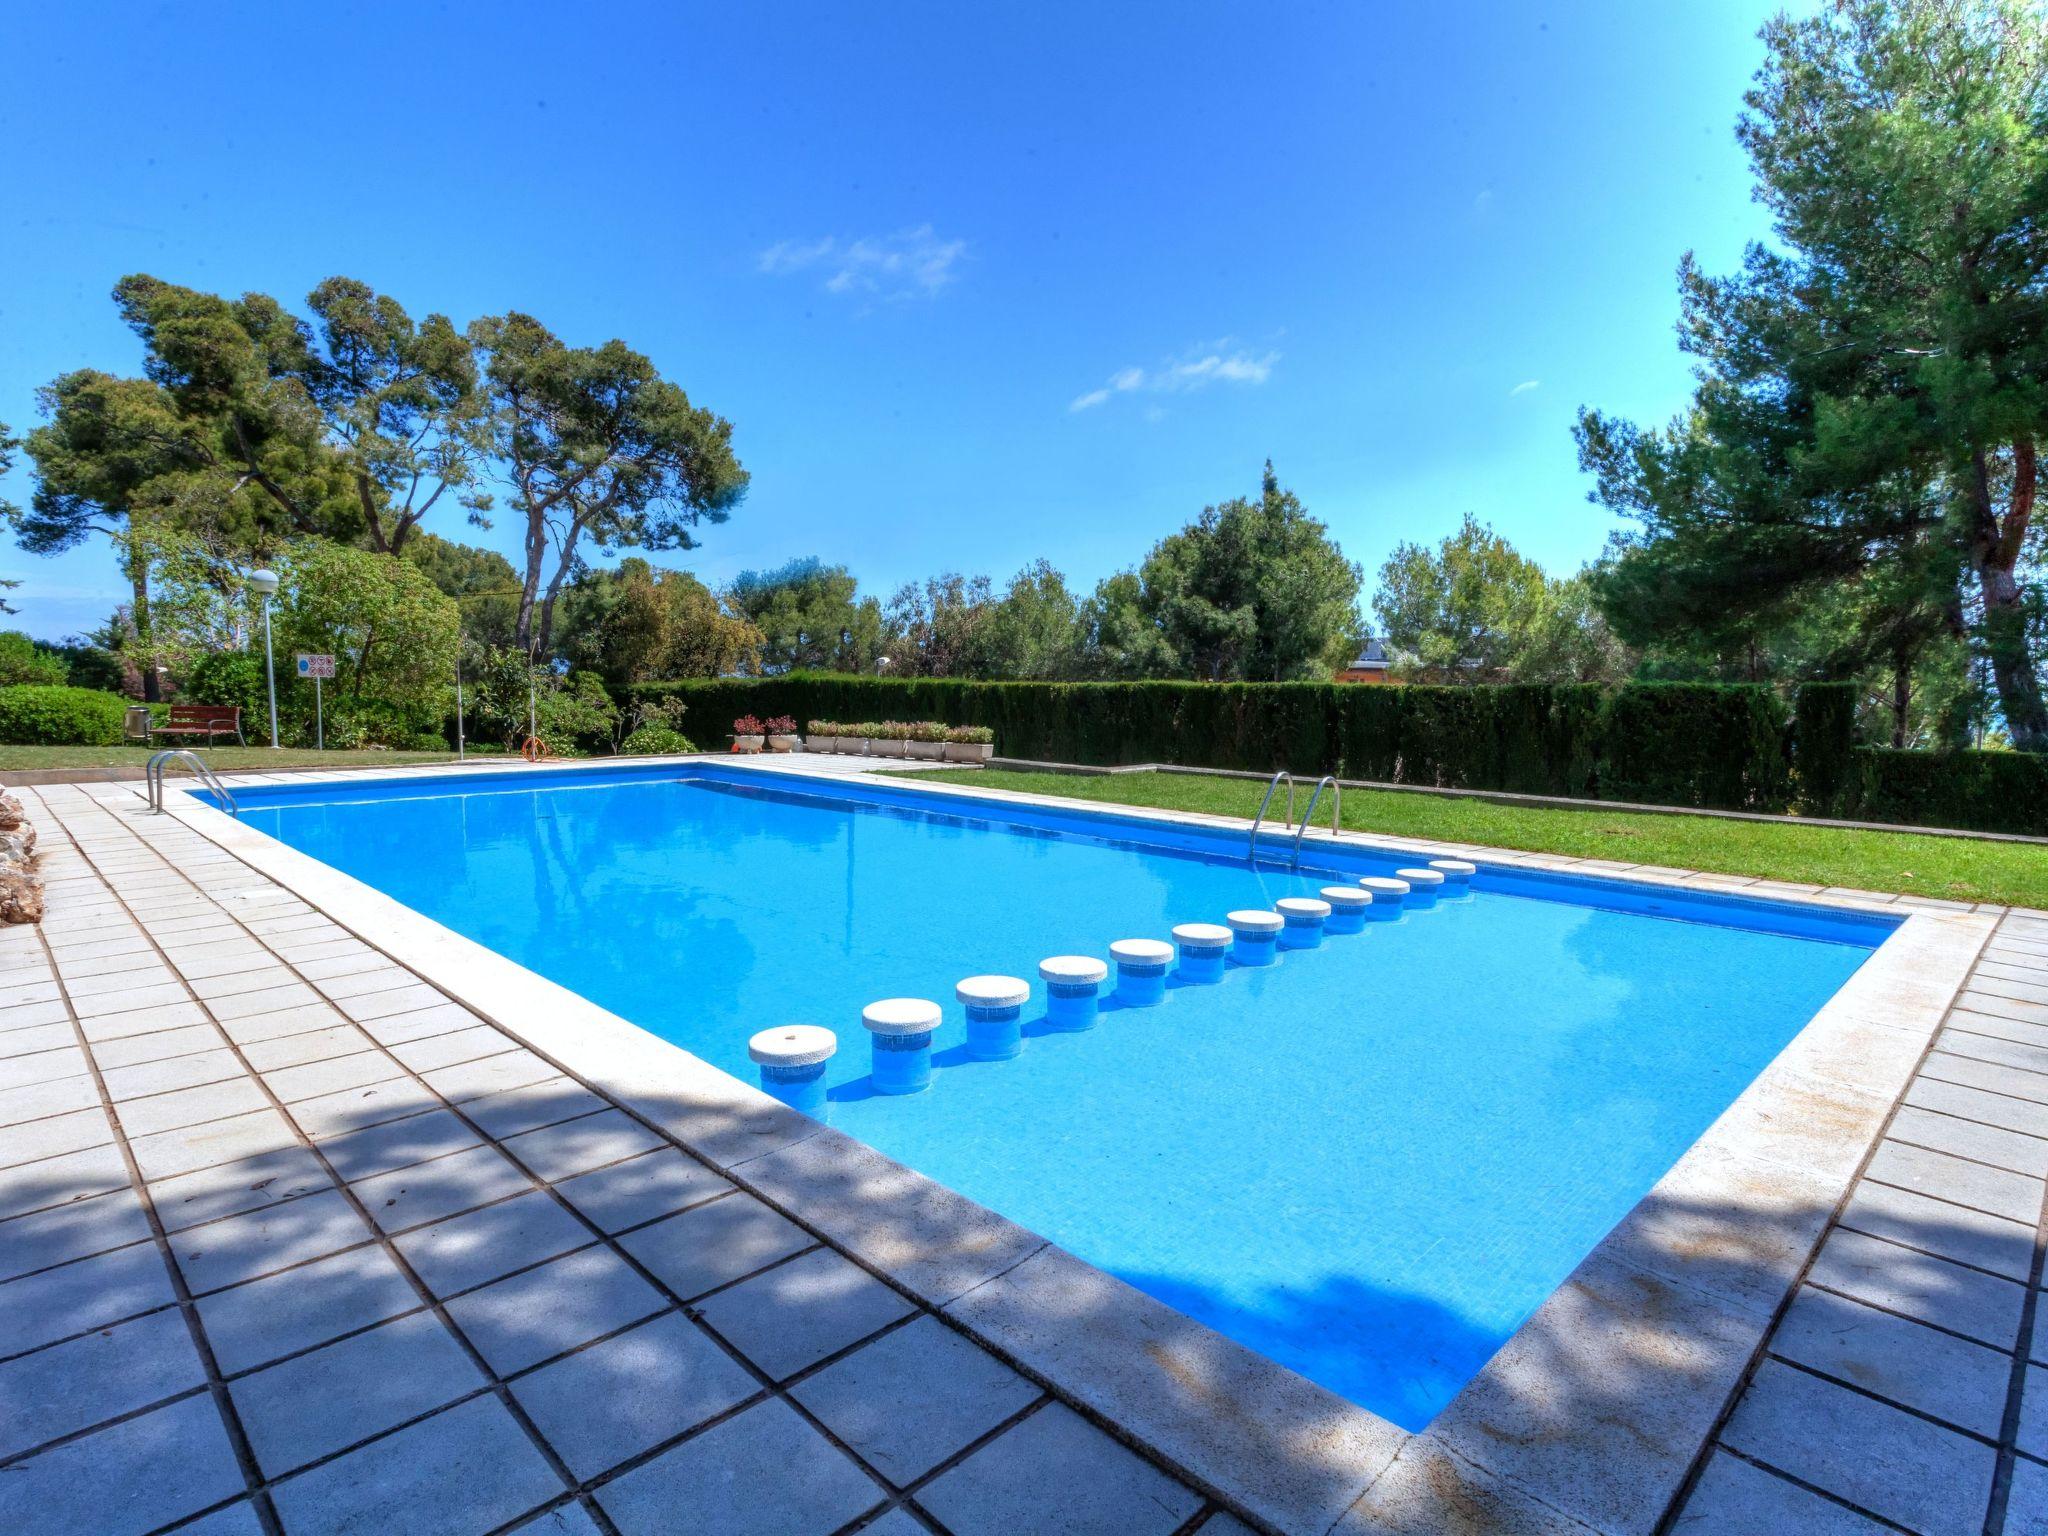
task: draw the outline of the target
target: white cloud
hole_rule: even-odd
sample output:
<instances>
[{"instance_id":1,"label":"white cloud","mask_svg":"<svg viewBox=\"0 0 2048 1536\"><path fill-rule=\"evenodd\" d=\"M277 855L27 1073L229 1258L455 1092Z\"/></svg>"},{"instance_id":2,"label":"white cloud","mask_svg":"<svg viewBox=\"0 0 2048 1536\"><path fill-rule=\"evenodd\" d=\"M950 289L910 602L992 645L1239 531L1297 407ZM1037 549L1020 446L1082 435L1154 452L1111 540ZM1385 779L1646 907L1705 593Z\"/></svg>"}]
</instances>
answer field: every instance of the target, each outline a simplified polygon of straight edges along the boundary
<instances>
[{"instance_id":1,"label":"white cloud","mask_svg":"<svg viewBox=\"0 0 2048 1536\"><path fill-rule=\"evenodd\" d=\"M1107 403L1114 395L1134 392L1169 393L1197 390L1217 382L1256 386L1266 383L1281 355L1277 350L1256 354L1233 344L1229 337L1213 343L1196 347L1152 367L1125 366L1111 375L1105 385L1083 393L1070 403L1069 412L1087 411Z\"/></svg>"},{"instance_id":2,"label":"white cloud","mask_svg":"<svg viewBox=\"0 0 2048 1536\"><path fill-rule=\"evenodd\" d=\"M1517 384L1508 393L1509 398L1517 397L1537 390L1540 386L1541 380L1530 379Z\"/></svg>"},{"instance_id":3,"label":"white cloud","mask_svg":"<svg viewBox=\"0 0 2048 1536\"><path fill-rule=\"evenodd\" d=\"M817 273L826 292L898 299L934 295L956 279L956 269L968 250L965 239L941 239L928 224L882 236L847 238L829 235L813 240L783 240L765 249L757 259L757 269L773 277Z\"/></svg>"}]
</instances>

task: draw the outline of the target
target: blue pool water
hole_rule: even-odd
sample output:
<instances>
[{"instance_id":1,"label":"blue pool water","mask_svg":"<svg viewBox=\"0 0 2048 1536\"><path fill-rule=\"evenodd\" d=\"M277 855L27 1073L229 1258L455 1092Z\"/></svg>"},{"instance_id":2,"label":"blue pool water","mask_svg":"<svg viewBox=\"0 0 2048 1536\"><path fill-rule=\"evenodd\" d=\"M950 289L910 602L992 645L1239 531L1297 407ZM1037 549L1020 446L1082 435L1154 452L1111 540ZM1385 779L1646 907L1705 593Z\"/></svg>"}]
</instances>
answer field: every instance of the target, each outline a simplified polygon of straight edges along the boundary
<instances>
[{"instance_id":1,"label":"blue pool water","mask_svg":"<svg viewBox=\"0 0 2048 1536\"><path fill-rule=\"evenodd\" d=\"M1424 1425L1884 939L1890 920L1527 872L1483 870L1472 894L1201 987L1174 987L1162 1008L1106 1010L1087 1034L1033 1033L1014 1061L968 1061L953 982L984 971L1030 978L1039 1015L1038 959L1106 947L1410 861L1348 850L1318 872L1247 867L1242 838L1117 816L944 799L885 783L808 784L722 767L600 770L561 776L268 787L239 792L243 820L752 1082L747 1036L775 1022L826 1023L842 1042L831 1072L831 1123L1338 1393L1412 1430ZM933 1089L914 1098L870 1093L862 1004L895 994L944 1003Z\"/></svg>"}]
</instances>

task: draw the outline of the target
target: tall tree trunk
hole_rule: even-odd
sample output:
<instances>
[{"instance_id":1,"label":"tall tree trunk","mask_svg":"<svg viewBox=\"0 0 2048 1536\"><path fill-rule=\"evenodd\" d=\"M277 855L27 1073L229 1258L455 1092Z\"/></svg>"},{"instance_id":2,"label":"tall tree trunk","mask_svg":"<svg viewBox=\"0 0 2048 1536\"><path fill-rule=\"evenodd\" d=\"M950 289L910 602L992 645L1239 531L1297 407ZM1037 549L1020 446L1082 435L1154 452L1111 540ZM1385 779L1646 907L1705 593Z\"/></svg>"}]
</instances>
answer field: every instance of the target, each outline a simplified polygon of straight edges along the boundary
<instances>
[{"instance_id":1,"label":"tall tree trunk","mask_svg":"<svg viewBox=\"0 0 2048 1536\"><path fill-rule=\"evenodd\" d=\"M359 504L366 521L367 529L374 550L381 553L396 553L395 545L387 542L381 518L374 499L371 482L368 476L359 472L356 476Z\"/></svg>"},{"instance_id":2,"label":"tall tree trunk","mask_svg":"<svg viewBox=\"0 0 2048 1536\"><path fill-rule=\"evenodd\" d=\"M2044 702L2040 680L2026 646L2025 616L2018 582L2012 570L1992 561L1979 561L1977 573L1984 604L1983 633L2001 710L2014 747L2025 752L2048 753L2048 702Z\"/></svg>"},{"instance_id":3,"label":"tall tree trunk","mask_svg":"<svg viewBox=\"0 0 2048 1536\"><path fill-rule=\"evenodd\" d=\"M1903 750L1908 744L1908 730L1911 693L1911 656L1902 649L1894 658L1891 708L1893 717L1892 747Z\"/></svg>"},{"instance_id":4,"label":"tall tree trunk","mask_svg":"<svg viewBox=\"0 0 2048 1536\"><path fill-rule=\"evenodd\" d=\"M530 523L526 539L526 562L515 626L515 642L531 659L534 654L534 626L535 608L541 581L545 544L545 529L539 518L535 516Z\"/></svg>"},{"instance_id":5,"label":"tall tree trunk","mask_svg":"<svg viewBox=\"0 0 2048 1536\"><path fill-rule=\"evenodd\" d=\"M161 685L155 657L155 648L150 636L150 618L146 563L132 559L128 562L131 585L131 613L141 651L140 666L144 702L155 703L161 701Z\"/></svg>"},{"instance_id":6,"label":"tall tree trunk","mask_svg":"<svg viewBox=\"0 0 2048 1536\"><path fill-rule=\"evenodd\" d=\"M2016 571L2034 499L2036 470L2033 442L2024 439L2015 446L2012 504L2002 525L1994 506L1988 454L1980 450L1973 456L1971 493L1974 517L1970 556L1984 606L1983 638L2001 708L2013 746L2022 751L2048 754L2048 702L2044 702L2040 679L2026 647L2026 617Z\"/></svg>"},{"instance_id":7,"label":"tall tree trunk","mask_svg":"<svg viewBox=\"0 0 2048 1536\"><path fill-rule=\"evenodd\" d=\"M574 569L575 551L583 525L579 517L571 517L563 535L560 557L539 603L540 614L536 644L531 654L536 657L546 655L551 648L553 620L559 594ZM536 567L533 578L537 583L539 573Z\"/></svg>"}]
</instances>

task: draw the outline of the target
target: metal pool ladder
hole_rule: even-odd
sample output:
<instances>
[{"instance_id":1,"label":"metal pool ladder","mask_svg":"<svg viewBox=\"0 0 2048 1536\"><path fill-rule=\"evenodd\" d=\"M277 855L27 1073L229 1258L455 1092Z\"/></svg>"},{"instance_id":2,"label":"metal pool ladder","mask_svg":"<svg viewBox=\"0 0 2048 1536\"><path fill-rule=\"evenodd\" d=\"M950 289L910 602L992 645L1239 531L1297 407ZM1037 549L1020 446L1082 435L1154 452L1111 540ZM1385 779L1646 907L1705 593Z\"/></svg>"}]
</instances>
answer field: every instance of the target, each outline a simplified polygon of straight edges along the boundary
<instances>
[{"instance_id":1,"label":"metal pool ladder","mask_svg":"<svg viewBox=\"0 0 2048 1536\"><path fill-rule=\"evenodd\" d=\"M1274 772L1248 837L1247 852L1248 862L1256 864L1257 838L1273 797L1283 779L1289 790L1284 828L1294 832L1290 869L1299 867L1303 839L1323 789L1326 785L1332 789L1333 801L1331 830L1334 837L1339 828L1341 816L1341 785L1333 775L1324 775L1316 784L1298 825L1294 818L1296 783L1292 774L1283 769Z\"/></svg>"},{"instance_id":2,"label":"metal pool ladder","mask_svg":"<svg viewBox=\"0 0 2048 1536\"><path fill-rule=\"evenodd\" d=\"M211 767L196 753L188 749L168 749L157 753L148 760L145 773L148 799L153 812L163 813L164 778L170 763L174 761L186 764L208 790L215 794L229 814L238 816L238 807L232 794Z\"/></svg>"},{"instance_id":3,"label":"metal pool ladder","mask_svg":"<svg viewBox=\"0 0 2048 1536\"><path fill-rule=\"evenodd\" d=\"M1247 854L1248 862L1256 864L1257 837L1274 795L1283 780L1288 784L1288 800L1285 825L1291 829L1293 822L1293 812L1295 797L1295 781L1291 773L1283 769L1275 772L1271 778L1248 837Z\"/></svg>"},{"instance_id":4,"label":"metal pool ladder","mask_svg":"<svg viewBox=\"0 0 2048 1536\"><path fill-rule=\"evenodd\" d=\"M1299 868L1303 838L1312 819L1322 790L1325 785L1331 788L1333 795L1331 831L1333 838L1338 834L1341 817L1341 785L1333 775L1325 775L1316 784L1295 834L1290 868Z\"/></svg>"}]
</instances>

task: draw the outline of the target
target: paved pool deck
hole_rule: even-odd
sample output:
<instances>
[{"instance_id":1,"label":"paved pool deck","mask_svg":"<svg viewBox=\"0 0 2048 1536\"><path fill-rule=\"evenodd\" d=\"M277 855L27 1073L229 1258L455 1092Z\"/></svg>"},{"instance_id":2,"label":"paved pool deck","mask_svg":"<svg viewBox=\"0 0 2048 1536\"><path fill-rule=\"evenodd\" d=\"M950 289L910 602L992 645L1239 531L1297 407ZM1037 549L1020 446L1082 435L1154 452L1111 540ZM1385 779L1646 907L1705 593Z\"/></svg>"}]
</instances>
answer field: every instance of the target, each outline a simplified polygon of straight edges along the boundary
<instances>
[{"instance_id":1,"label":"paved pool deck","mask_svg":"<svg viewBox=\"0 0 2048 1536\"><path fill-rule=\"evenodd\" d=\"M1629 1440L1677 1440L1683 1470L1665 1506L1608 1520L1529 1493L1586 1450L1570 1432L1501 1433L1480 1467L1453 1438L1413 1436L1328 1517L1278 1519L1220 1495L1198 1466L1171 1464L1143 1404L1123 1414L1067 1392L1030 1345L984 1347L1001 1333L776 1195L775 1178L703 1153L726 1128L695 1134L561 1067L178 817L148 815L128 787L80 785L22 793L41 836L50 912L41 927L0 930L0 1533L251 1532L993 1533L1490 1532L2048 1532L2048 1350L2035 1343L2048 1169L2048 913L2001 912L1942 1025L1858 1157L1847 1197L1820 1207L1795 1177L1765 1174L1707 1228L1681 1221L1689 1249L1779 1252L1792 1284L1715 1412L1670 1429L1656 1391L1625 1382L1607 1406ZM1603 1309L1702 1301L1688 1289L1631 1296L1629 1268L1609 1293L1579 1277L1552 1302L1600 1334ZM1569 1370L1578 1331L1552 1326L1545 1359L1505 1362L1539 1408L1544 1375ZM1045 1257L1041 1243L968 1292L987 1295ZM1313 1461L1320 1448L1272 1441L1263 1454ZM1634 1234L1652 1271L1658 1233ZM1643 1328L1644 1368L1665 1340Z\"/></svg>"}]
</instances>

